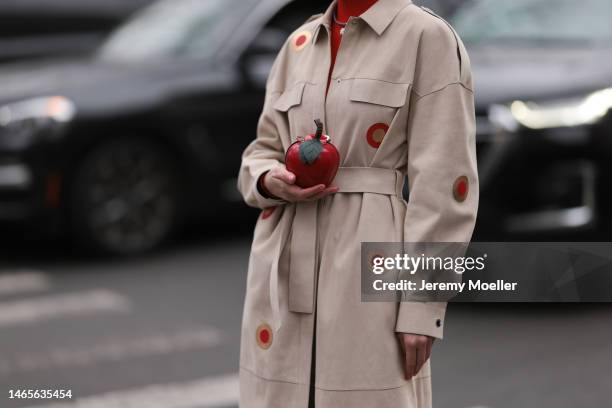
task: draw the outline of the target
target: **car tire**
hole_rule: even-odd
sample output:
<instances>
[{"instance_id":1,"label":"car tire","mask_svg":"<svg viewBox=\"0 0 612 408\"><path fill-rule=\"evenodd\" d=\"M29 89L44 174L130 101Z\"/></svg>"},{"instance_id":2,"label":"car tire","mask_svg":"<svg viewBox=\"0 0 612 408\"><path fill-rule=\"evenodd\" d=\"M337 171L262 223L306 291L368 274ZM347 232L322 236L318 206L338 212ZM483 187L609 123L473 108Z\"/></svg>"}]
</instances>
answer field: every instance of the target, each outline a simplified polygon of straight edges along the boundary
<instances>
[{"instance_id":1,"label":"car tire","mask_svg":"<svg viewBox=\"0 0 612 408\"><path fill-rule=\"evenodd\" d=\"M176 226L179 212L179 189L175 162L162 146L155 142L137 138L124 138L105 142L96 146L86 154L76 169L71 190L71 201L70 216L73 234L79 244L99 252L117 255L134 255L149 251L159 246L170 237Z\"/></svg>"}]
</instances>

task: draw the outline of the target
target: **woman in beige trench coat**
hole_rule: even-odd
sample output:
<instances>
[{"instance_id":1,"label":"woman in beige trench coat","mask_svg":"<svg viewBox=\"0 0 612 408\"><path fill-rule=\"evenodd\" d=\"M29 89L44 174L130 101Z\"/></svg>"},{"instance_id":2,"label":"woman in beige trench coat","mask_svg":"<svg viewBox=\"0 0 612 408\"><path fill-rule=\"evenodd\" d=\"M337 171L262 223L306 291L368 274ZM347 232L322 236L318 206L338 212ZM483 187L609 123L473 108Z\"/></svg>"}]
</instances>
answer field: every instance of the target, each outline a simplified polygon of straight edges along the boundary
<instances>
[{"instance_id":1,"label":"woman in beige trench coat","mask_svg":"<svg viewBox=\"0 0 612 408\"><path fill-rule=\"evenodd\" d=\"M380 0L360 16L349 18L327 91L330 62L330 31L336 2L323 14L314 16L290 36L278 56L268 80L264 107L258 126L256 139L244 151L238 186L248 204L263 209L255 229L249 264L240 353L241 408L307 408L309 397L317 408L402 408L431 406L430 365L414 352L412 368L404 350L413 346L422 355L432 343L404 344L399 339L442 338L446 304L417 302L361 302L360 242L469 242L473 230L478 201L473 90L468 54L456 33L443 19L407 0ZM298 137L313 133L313 120L320 118L340 153L341 166L331 188L300 191L283 165L285 151ZM410 192L407 202L402 197L402 184L407 174ZM260 183L265 174L265 186L279 193L270 198Z\"/></svg>"}]
</instances>

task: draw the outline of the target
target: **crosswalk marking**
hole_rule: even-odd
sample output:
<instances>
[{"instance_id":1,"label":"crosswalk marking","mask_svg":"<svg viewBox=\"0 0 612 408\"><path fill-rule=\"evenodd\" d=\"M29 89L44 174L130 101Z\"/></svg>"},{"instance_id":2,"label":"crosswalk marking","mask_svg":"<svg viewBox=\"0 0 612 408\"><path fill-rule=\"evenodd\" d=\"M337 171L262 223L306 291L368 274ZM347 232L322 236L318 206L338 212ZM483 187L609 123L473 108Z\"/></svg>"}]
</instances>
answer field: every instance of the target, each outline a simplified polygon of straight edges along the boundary
<instances>
[{"instance_id":1,"label":"crosswalk marking","mask_svg":"<svg viewBox=\"0 0 612 408\"><path fill-rule=\"evenodd\" d=\"M0 271L0 296L18 294L29 292L35 292L47 290L49 287L49 280L46 274L36 271L26 271L22 271L7 273Z\"/></svg>"},{"instance_id":2,"label":"crosswalk marking","mask_svg":"<svg viewBox=\"0 0 612 408\"><path fill-rule=\"evenodd\" d=\"M16 372L35 371L65 367L86 366L103 362L124 361L130 358L144 357L196 350L200 350L216 346L222 343L224 337L221 331L212 327L198 327L185 329L166 334L143 334L137 337L126 339L111 338L105 341L85 346L54 349L41 353L31 352L25 355L0 357L0 377L6 377Z\"/></svg>"},{"instance_id":3,"label":"crosswalk marking","mask_svg":"<svg viewBox=\"0 0 612 408\"><path fill-rule=\"evenodd\" d=\"M140 388L110 392L83 398L77 398L71 402L64 402L32 406L26 408L163 408L216 408L233 406L237 405L239 397L238 380L238 374L232 374L216 377L207 377L183 383L174 383L151 385Z\"/></svg>"},{"instance_id":4,"label":"crosswalk marking","mask_svg":"<svg viewBox=\"0 0 612 408\"><path fill-rule=\"evenodd\" d=\"M93 313L114 312L126 312L130 309L128 300L119 294L105 289L94 289L74 293L39 297L32 299L4 302L0 302L0 329L7 326L30 324L44 320L85 315Z\"/></svg>"}]
</instances>

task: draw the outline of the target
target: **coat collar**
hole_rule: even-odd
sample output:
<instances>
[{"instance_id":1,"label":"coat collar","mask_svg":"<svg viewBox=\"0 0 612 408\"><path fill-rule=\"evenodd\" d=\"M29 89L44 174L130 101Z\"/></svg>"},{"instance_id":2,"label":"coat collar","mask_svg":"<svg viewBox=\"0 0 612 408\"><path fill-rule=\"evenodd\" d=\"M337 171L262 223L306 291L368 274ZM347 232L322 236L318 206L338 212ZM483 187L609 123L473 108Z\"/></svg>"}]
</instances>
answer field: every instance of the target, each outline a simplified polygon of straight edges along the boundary
<instances>
[{"instance_id":1,"label":"coat collar","mask_svg":"<svg viewBox=\"0 0 612 408\"><path fill-rule=\"evenodd\" d=\"M412 2L411 0L378 0L376 3L360 16L355 18L363 20L367 25L377 33L377 35L381 35L396 17L398 13ZM334 12L336 8L337 0L334 0L325 12L315 20L316 24L313 38L313 42L317 41L322 28L330 29Z\"/></svg>"}]
</instances>

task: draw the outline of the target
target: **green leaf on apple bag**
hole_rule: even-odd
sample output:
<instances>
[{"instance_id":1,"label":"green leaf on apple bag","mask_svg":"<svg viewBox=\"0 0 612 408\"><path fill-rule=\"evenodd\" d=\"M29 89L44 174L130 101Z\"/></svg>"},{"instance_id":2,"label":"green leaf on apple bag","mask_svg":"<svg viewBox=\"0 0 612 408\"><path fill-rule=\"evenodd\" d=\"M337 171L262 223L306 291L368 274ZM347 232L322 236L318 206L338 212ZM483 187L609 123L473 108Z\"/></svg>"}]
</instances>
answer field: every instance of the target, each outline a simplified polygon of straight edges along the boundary
<instances>
[{"instance_id":1,"label":"green leaf on apple bag","mask_svg":"<svg viewBox=\"0 0 612 408\"><path fill-rule=\"evenodd\" d=\"M315 139L310 139L312 140L307 140L302 143L299 148L299 152L300 160L304 163L308 165L312 164L316 161L323 149L323 145L319 140Z\"/></svg>"}]
</instances>

